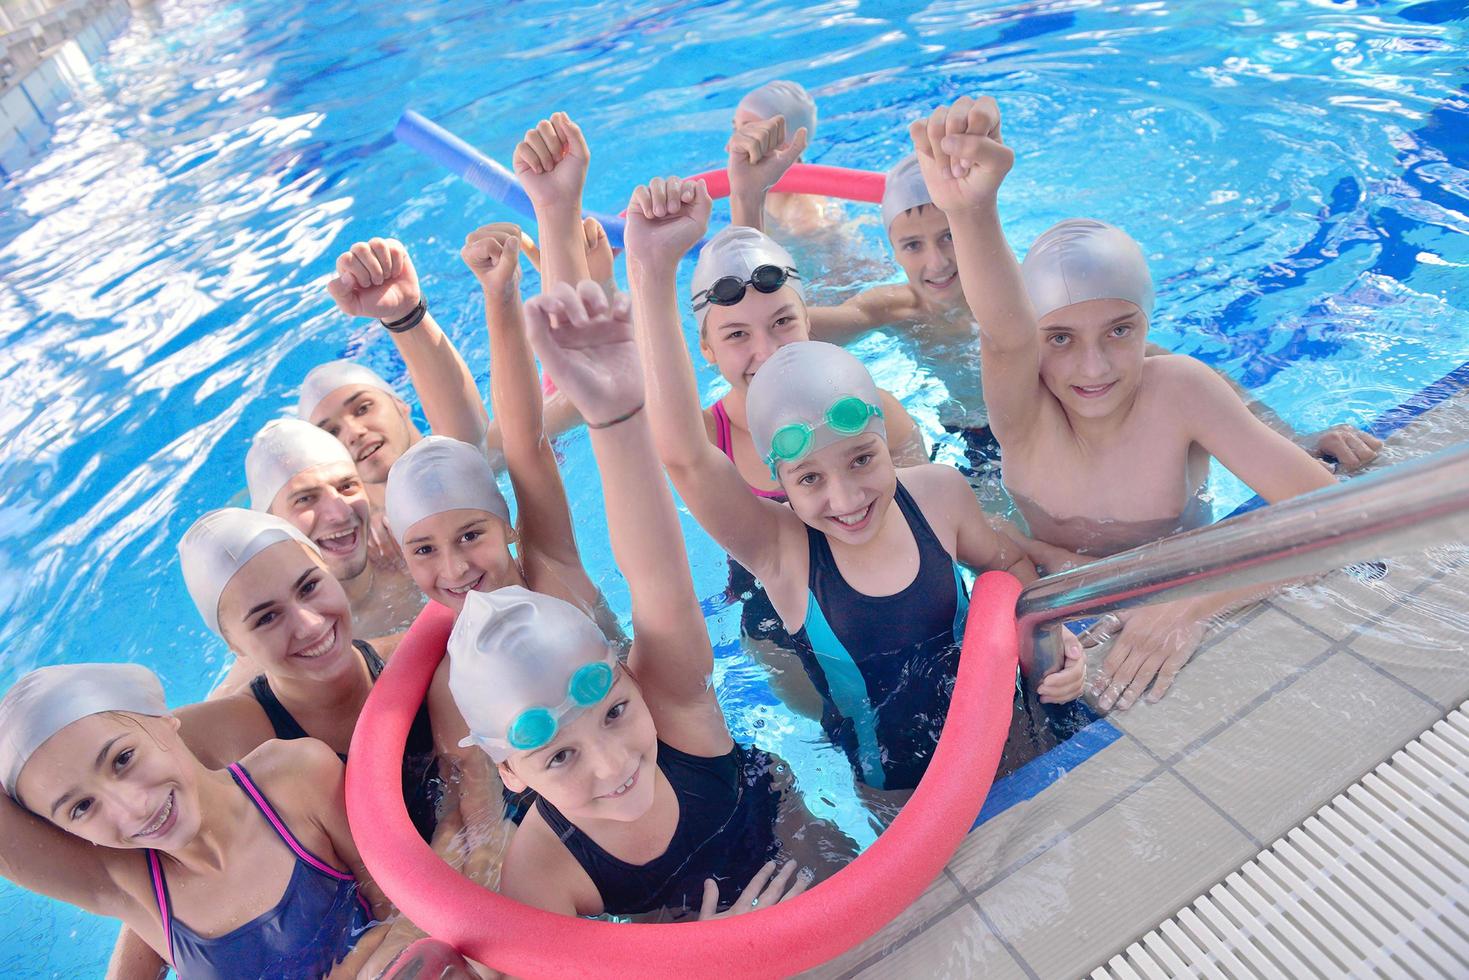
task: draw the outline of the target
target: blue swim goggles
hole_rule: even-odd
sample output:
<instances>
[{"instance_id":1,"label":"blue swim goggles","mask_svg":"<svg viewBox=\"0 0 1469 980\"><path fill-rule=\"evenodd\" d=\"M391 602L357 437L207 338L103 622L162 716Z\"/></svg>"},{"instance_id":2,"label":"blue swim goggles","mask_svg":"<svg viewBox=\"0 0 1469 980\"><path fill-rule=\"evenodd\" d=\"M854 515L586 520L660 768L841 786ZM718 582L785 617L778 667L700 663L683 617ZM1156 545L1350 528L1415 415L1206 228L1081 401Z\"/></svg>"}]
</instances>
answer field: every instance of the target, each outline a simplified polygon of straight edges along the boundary
<instances>
[{"instance_id":1,"label":"blue swim goggles","mask_svg":"<svg viewBox=\"0 0 1469 980\"><path fill-rule=\"evenodd\" d=\"M553 740L566 716L596 704L606 697L615 681L616 652L609 648L604 659L582 665L569 678L566 697L555 707L533 706L523 709L509 722L504 739L489 736L471 735L473 741L506 755L511 751L532 751L543 747Z\"/></svg>"},{"instance_id":2,"label":"blue swim goggles","mask_svg":"<svg viewBox=\"0 0 1469 980\"><path fill-rule=\"evenodd\" d=\"M779 427L772 436L770 454L765 458L770 467L772 479L778 480L777 466L782 462L793 462L803 457L811 448L817 428L824 426L844 436L856 435L865 429L870 418L884 416L881 407L866 402L858 396L850 395L839 399L828 408L821 422L814 426L805 422L791 422Z\"/></svg>"}]
</instances>

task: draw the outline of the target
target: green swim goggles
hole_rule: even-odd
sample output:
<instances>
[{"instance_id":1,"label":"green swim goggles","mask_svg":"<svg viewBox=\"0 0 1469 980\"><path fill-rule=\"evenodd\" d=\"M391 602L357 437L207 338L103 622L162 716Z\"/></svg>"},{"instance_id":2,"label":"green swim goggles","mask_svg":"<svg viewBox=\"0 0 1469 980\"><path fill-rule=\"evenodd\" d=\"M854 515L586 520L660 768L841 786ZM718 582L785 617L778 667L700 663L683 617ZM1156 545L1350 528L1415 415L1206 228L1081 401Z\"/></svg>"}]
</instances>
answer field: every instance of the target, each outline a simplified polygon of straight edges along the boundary
<instances>
[{"instance_id":1,"label":"green swim goggles","mask_svg":"<svg viewBox=\"0 0 1469 980\"><path fill-rule=\"evenodd\" d=\"M772 479L778 479L777 468L780 462L793 462L804 456L811 448L817 428L824 426L844 436L856 435L864 430L872 417L883 417L881 406L871 404L856 396L850 395L839 399L828 408L821 423L814 426L805 422L791 422L779 427L772 436L770 453L766 460L770 467Z\"/></svg>"},{"instance_id":2,"label":"green swim goggles","mask_svg":"<svg viewBox=\"0 0 1469 980\"><path fill-rule=\"evenodd\" d=\"M561 721L570 713L595 705L607 696L615 681L616 654L610 648L603 660L582 665L571 676L567 685L567 695L561 703L553 707L533 706L522 710L510 721L504 739L476 735L474 739L483 745L502 750L533 751L550 743L559 731Z\"/></svg>"}]
</instances>

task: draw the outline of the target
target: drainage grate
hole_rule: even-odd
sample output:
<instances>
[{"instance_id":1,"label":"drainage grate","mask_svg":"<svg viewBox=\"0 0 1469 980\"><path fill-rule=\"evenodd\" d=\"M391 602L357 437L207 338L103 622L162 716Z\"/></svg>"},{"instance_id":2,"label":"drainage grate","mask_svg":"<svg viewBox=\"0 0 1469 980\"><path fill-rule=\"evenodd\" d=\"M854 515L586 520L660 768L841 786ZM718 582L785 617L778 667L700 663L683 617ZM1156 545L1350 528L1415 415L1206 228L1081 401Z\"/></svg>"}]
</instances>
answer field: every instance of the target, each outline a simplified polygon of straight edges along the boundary
<instances>
[{"instance_id":1,"label":"drainage grate","mask_svg":"<svg viewBox=\"0 0 1469 980\"><path fill-rule=\"evenodd\" d=\"M1211 890L1091 974L1092 980L1155 980L1178 977L1241 978L1469 977L1469 714L1468 701Z\"/></svg>"}]
</instances>

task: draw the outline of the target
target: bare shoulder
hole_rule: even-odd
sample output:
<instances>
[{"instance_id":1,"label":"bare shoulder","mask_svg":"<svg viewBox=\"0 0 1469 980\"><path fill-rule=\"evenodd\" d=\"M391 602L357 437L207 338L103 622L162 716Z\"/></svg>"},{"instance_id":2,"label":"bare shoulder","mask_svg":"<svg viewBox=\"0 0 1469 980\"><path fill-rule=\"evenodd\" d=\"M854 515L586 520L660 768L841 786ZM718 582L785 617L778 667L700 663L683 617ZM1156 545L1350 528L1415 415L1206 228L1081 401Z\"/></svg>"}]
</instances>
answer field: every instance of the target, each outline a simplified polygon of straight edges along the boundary
<instances>
[{"instance_id":1,"label":"bare shoulder","mask_svg":"<svg viewBox=\"0 0 1469 980\"><path fill-rule=\"evenodd\" d=\"M926 512L929 505L946 507L961 496L973 496L973 492L963 474L949 464L929 463L915 466L901 467L897 472L903 485Z\"/></svg>"},{"instance_id":2,"label":"bare shoulder","mask_svg":"<svg viewBox=\"0 0 1469 980\"><path fill-rule=\"evenodd\" d=\"M911 285L905 283L876 286L863 291L851 300L872 314L881 316L884 322L911 319L917 316L921 309L921 305Z\"/></svg>"},{"instance_id":3,"label":"bare shoulder","mask_svg":"<svg viewBox=\"0 0 1469 980\"><path fill-rule=\"evenodd\" d=\"M345 767L341 760L331 748L316 738L272 739L261 744L239 761L250 771L252 777L261 782L286 786L302 786L311 788L313 792L322 787L330 787L343 778Z\"/></svg>"},{"instance_id":4,"label":"bare shoulder","mask_svg":"<svg viewBox=\"0 0 1469 980\"><path fill-rule=\"evenodd\" d=\"M501 891L506 897L543 909L564 914L595 914L600 911L601 898L590 878L536 810L532 809L515 833L503 861L501 872Z\"/></svg>"},{"instance_id":5,"label":"bare shoulder","mask_svg":"<svg viewBox=\"0 0 1469 980\"><path fill-rule=\"evenodd\" d=\"M270 722L257 700L248 691L213 700L180 707L173 712L181 723L180 736L189 749L209 768L221 768L238 760L275 735Z\"/></svg>"}]
</instances>

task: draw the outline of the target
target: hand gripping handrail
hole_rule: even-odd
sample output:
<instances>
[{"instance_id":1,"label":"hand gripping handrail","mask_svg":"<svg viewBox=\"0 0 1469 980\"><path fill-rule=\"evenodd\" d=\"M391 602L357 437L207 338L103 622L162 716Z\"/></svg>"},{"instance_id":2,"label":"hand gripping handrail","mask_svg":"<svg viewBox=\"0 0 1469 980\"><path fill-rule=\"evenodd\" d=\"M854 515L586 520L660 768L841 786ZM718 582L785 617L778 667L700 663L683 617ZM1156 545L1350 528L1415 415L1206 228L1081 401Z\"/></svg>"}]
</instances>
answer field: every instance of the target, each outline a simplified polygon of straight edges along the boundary
<instances>
[{"instance_id":1,"label":"hand gripping handrail","mask_svg":"<svg viewBox=\"0 0 1469 980\"><path fill-rule=\"evenodd\" d=\"M1060 664L1059 630L1064 622L1156 603L1191 598L1244 586L1265 585L1315 575L1352 563L1420 550L1440 542L1469 540L1469 442L1211 525L1167 538L1030 584L1016 602L1020 665L1029 688Z\"/></svg>"}]
</instances>

